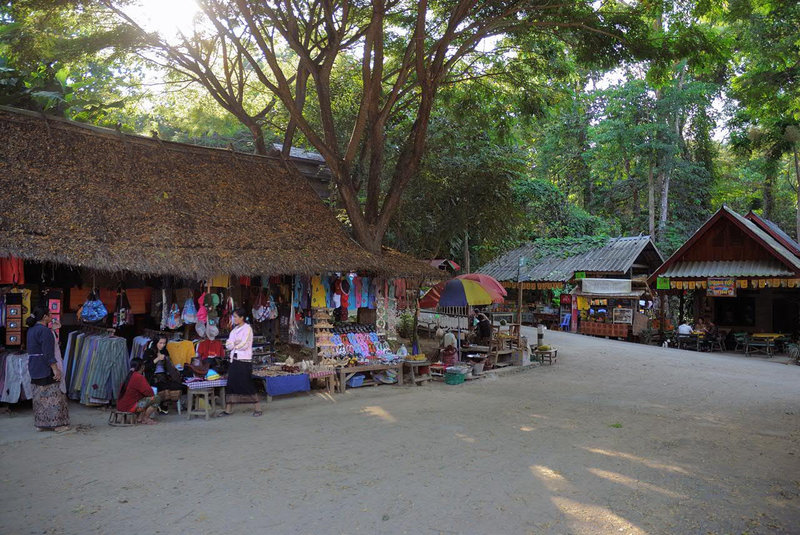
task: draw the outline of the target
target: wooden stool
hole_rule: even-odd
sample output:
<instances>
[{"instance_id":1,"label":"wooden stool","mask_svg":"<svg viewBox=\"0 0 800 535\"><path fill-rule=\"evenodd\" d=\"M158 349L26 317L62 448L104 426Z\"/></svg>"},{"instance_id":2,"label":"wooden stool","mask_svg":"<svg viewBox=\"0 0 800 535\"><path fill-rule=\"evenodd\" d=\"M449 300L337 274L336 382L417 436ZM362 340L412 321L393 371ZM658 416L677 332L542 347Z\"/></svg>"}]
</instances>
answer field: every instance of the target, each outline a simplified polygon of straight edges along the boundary
<instances>
[{"instance_id":1,"label":"wooden stool","mask_svg":"<svg viewBox=\"0 0 800 535\"><path fill-rule=\"evenodd\" d=\"M119 427L123 427L136 425L137 414L135 413L116 411L118 410L112 410L109 416L108 423L109 425Z\"/></svg>"},{"instance_id":2,"label":"wooden stool","mask_svg":"<svg viewBox=\"0 0 800 535\"><path fill-rule=\"evenodd\" d=\"M557 361L557 349L549 349L551 350L541 351L538 350L534 351L534 357L539 359L540 363L544 364L545 359L547 359L549 364Z\"/></svg>"},{"instance_id":3,"label":"wooden stool","mask_svg":"<svg viewBox=\"0 0 800 535\"><path fill-rule=\"evenodd\" d=\"M215 397L213 389L209 388L210 389L188 389L187 394L187 419L191 419L192 415L204 416L207 421L214 410ZM201 399L205 400L205 408L203 409L197 407L197 402Z\"/></svg>"}]
</instances>

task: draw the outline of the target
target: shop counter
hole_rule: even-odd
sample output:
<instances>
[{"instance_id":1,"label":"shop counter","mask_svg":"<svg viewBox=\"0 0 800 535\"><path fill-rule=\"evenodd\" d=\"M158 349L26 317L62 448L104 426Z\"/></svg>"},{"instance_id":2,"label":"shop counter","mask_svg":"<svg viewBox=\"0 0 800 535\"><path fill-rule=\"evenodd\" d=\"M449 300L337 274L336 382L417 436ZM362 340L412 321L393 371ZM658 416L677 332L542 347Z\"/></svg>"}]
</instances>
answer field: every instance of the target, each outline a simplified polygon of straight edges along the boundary
<instances>
[{"instance_id":1,"label":"shop counter","mask_svg":"<svg viewBox=\"0 0 800 535\"><path fill-rule=\"evenodd\" d=\"M627 338L629 333L629 324L621 324L594 322L585 321L580 323L578 331L583 334L598 336L608 337Z\"/></svg>"}]
</instances>

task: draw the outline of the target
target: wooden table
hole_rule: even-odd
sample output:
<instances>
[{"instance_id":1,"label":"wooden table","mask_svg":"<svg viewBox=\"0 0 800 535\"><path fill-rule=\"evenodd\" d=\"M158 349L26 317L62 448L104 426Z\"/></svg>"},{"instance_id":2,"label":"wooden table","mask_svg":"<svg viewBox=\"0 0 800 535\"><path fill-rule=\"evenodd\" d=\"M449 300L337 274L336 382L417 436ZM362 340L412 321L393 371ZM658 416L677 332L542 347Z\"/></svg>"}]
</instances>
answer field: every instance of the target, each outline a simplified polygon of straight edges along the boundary
<instances>
[{"instance_id":1,"label":"wooden table","mask_svg":"<svg viewBox=\"0 0 800 535\"><path fill-rule=\"evenodd\" d=\"M423 383L431 380L430 367L432 362L425 360L427 361L405 361L403 364L403 369L404 373L406 368L409 370L411 384L418 386ZM417 375L418 371L417 370L422 367L428 367L428 373L421 375Z\"/></svg>"},{"instance_id":2,"label":"wooden table","mask_svg":"<svg viewBox=\"0 0 800 535\"><path fill-rule=\"evenodd\" d=\"M358 373L392 370L397 372L398 385L403 385L403 377L402 362L397 364L388 364L342 367L338 369L339 377L339 392L344 393L347 387L346 382L353 376ZM382 384L372 379L365 379L363 386Z\"/></svg>"}]
</instances>

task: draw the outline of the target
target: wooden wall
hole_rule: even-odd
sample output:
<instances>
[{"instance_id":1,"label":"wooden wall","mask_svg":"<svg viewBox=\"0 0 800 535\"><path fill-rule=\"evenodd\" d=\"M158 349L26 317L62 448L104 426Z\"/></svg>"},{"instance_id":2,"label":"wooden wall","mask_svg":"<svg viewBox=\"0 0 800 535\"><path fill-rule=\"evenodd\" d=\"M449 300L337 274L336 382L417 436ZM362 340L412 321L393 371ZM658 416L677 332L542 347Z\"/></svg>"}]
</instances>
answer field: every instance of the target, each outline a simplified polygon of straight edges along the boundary
<instances>
[{"instance_id":1,"label":"wooden wall","mask_svg":"<svg viewBox=\"0 0 800 535\"><path fill-rule=\"evenodd\" d=\"M696 242L677 260L682 261L718 261L771 259L775 258L757 242L746 234L735 224L723 218L718 221L709 231Z\"/></svg>"}]
</instances>

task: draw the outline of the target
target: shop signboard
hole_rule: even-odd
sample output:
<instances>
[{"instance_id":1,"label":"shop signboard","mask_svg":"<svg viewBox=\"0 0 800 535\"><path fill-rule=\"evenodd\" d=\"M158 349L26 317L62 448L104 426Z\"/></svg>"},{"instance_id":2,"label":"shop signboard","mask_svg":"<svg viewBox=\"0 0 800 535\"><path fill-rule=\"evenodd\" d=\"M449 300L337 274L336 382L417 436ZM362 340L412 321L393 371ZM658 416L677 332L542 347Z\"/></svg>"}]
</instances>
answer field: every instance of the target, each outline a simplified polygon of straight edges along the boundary
<instances>
[{"instance_id":1,"label":"shop signboard","mask_svg":"<svg viewBox=\"0 0 800 535\"><path fill-rule=\"evenodd\" d=\"M724 278L709 278L708 280L707 295L713 297L736 297L736 279L731 277Z\"/></svg>"},{"instance_id":2,"label":"shop signboard","mask_svg":"<svg viewBox=\"0 0 800 535\"><path fill-rule=\"evenodd\" d=\"M614 308L612 313L613 323L624 324L632 324L633 314L633 310L630 308Z\"/></svg>"},{"instance_id":3,"label":"shop signboard","mask_svg":"<svg viewBox=\"0 0 800 535\"><path fill-rule=\"evenodd\" d=\"M659 290L669 290L670 288L670 278L666 277L658 277L656 283L656 289Z\"/></svg>"}]
</instances>

